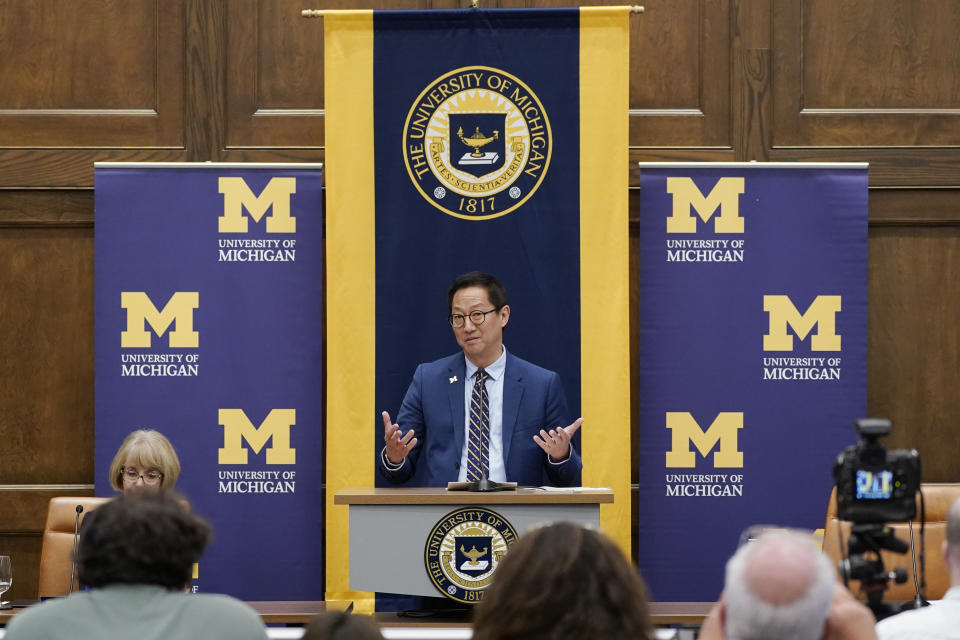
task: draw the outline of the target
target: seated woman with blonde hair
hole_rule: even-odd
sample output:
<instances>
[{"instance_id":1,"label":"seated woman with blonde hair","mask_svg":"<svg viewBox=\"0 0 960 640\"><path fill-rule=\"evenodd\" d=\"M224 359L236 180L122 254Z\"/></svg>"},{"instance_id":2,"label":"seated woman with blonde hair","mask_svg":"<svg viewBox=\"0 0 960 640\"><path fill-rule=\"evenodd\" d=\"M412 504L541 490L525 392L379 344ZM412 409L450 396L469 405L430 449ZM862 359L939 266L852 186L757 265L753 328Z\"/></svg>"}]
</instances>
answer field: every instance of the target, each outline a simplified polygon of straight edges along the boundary
<instances>
[{"instance_id":1,"label":"seated woman with blonde hair","mask_svg":"<svg viewBox=\"0 0 960 640\"><path fill-rule=\"evenodd\" d=\"M165 492L175 487L181 468L177 454L168 439L160 433L151 429L139 429L129 434L123 441L110 466L110 482L115 490L125 493L144 488Z\"/></svg>"}]
</instances>

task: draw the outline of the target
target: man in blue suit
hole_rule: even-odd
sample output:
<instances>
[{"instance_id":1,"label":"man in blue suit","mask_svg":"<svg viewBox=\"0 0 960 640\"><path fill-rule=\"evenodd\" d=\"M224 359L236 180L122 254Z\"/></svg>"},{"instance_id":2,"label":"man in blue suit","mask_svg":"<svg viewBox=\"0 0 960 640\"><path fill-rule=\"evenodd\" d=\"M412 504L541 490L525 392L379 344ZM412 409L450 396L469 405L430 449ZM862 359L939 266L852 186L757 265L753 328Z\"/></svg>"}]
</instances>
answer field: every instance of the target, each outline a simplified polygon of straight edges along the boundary
<instances>
[{"instance_id":1,"label":"man in blue suit","mask_svg":"<svg viewBox=\"0 0 960 640\"><path fill-rule=\"evenodd\" d=\"M511 312L503 285L494 277L486 273L472 272L456 277L448 290L449 320L462 353L418 366L394 423L386 410L382 414L385 444L378 456L378 471L392 483L405 483L414 475L418 465L426 465L422 485L443 487L450 481L469 481L484 477L496 482L511 481L523 485L579 486L582 462L570 439L583 423L583 417L571 422L559 376L508 353L501 340Z\"/></svg>"}]
</instances>

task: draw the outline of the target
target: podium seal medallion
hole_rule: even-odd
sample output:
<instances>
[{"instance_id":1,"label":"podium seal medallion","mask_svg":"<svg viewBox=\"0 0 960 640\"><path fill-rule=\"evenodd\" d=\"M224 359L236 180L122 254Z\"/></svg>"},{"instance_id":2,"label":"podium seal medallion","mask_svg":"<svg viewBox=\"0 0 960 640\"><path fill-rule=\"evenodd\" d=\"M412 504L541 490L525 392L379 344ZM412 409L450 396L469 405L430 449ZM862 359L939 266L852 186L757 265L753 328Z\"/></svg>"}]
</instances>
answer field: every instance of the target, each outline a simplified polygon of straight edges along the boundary
<instances>
[{"instance_id":1,"label":"podium seal medallion","mask_svg":"<svg viewBox=\"0 0 960 640\"><path fill-rule=\"evenodd\" d=\"M516 532L511 524L494 511L479 507L468 507L453 511L436 523L428 537L425 548L425 568L433 585L446 597L463 603L474 604L482 600L485 588L490 584L492 577L509 546L518 540Z\"/></svg>"},{"instance_id":2,"label":"podium seal medallion","mask_svg":"<svg viewBox=\"0 0 960 640\"><path fill-rule=\"evenodd\" d=\"M411 181L422 196L440 211L460 219L481 220L499 217L517 209L535 193L548 170L553 146L549 119L538 97L521 79L502 70L484 66L469 66L456 69L437 78L422 91L410 108L403 129L403 157Z\"/></svg>"}]
</instances>

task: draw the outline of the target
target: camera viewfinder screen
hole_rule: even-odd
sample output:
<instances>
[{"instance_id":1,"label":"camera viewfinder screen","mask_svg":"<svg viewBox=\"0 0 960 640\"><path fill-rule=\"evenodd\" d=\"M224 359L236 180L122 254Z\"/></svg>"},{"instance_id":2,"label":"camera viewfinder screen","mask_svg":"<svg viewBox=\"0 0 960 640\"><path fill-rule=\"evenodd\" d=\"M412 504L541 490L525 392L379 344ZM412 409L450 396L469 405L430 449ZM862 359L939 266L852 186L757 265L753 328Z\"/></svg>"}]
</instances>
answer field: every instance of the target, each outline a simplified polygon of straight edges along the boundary
<instances>
[{"instance_id":1,"label":"camera viewfinder screen","mask_svg":"<svg viewBox=\"0 0 960 640\"><path fill-rule=\"evenodd\" d=\"M876 472L860 469L856 470L856 499L861 500L886 500L891 498L893 489L893 473L888 470L884 470Z\"/></svg>"}]
</instances>

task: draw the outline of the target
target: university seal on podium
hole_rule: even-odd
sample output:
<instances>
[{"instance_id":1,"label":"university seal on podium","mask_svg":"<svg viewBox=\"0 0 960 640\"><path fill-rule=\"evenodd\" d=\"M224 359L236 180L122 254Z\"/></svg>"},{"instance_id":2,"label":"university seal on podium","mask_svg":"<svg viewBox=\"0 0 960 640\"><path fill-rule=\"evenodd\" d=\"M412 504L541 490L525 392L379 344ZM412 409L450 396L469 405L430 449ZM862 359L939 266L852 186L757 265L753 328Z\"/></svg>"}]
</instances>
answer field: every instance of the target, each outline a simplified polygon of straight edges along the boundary
<instances>
[{"instance_id":1,"label":"university seal on podium","mask_svg":"<svg viewBox=\"0 0 960 640\"><path fill-rule=\"evenodd\" d=\"M474 604L480 601L508 547L517 540L517 535L512 525L496 512L482 507L468 507L453 511L436 523L428 537L425 548L425 568L432 583L445 597L465 603Z\"/></svg>"},{"instance_id":2,"label":"university seal on podium","mask_svg":"<svg viewBox=\"0 0 960 640\"><path fill-rule=\"evenodd\" d=\"M437 78L424 89L411 106L403 129L403 155L408 173L415 187L426 200L443 212L462 219L481 220L498 217L515 210L534 194L548 170L553 145L549 120L541 102L534 92L518 78L502 70L483 66L468 66L451 71Z\"/></svg>"}]
</instances>

